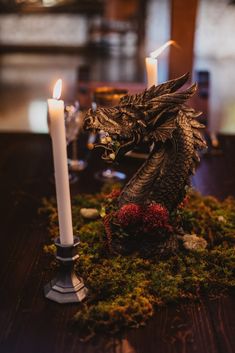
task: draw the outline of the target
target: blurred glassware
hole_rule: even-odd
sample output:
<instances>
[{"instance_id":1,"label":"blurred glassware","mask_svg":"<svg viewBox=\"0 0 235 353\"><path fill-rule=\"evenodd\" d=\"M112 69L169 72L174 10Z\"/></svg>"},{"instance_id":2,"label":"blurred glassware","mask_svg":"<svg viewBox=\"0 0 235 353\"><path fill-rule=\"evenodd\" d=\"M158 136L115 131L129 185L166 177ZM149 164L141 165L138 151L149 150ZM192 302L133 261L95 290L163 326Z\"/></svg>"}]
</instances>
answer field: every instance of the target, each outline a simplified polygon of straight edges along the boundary
<instances>
[{"instance_id":1,"label":"blurred glassware","mask_svg":"<svg viewBox=\"0 0 235 353\"><path fill-rule=\"evenodd\" d=\"M72 142L71 156L68 160L69 176L70 183L73 184L77 182L78 178L77 173L83 170L87 167L87 162L84 160L78 158L77 142L77 138L82 129L84 114L80 109L79 103L77 101L73 104L65 106L65 122L66 134L67 146Z\"/></svg>"},{"instance_id":2,"label":"blurred glassware","mask_svg":"<svg viewBox=\"0 0 235 353\"><path fill-rule=\"evenodd\" d=\"M129 92L125 89L115 88L114 87L102 86L103 87L98 87L94 90L93 95L93 102L95 102L97 106L106 107L111 107L117 105L122 97L128 93Z\"/></svg>"},{"instance_id":3,"label":"blurred glassware","mask_svg":"<svg viewBox=\"0 0 235 353\"><path fill-rule=\"evenodd\" d=\"M95 142L97 138L97 134L94 132L90 132L88 137L87 146L88 150L92 150L94 147ZM94 102L92 102L91 105L93 111L96 111L97 107L97 104Z\"/></svg>"},{"instance_id":4,"label":"blurred glassware","mask_svg":"<svg viewBox=\"0 0 235 353\"><path fill-rule=\"evenodd\" d=\"M117 105L122 97L128 93L129 92L125 89L121 89L112 87L102 86L104 87L98 87L94 90L93 95L92 110L96 110L97 106L104 107L111 107ZM95 178L104 182L120 182L124 180L125 180L126 176L124 173L119 171L115 170L113 166L102 170L101 170L96 173L95 174Z\"/></svg>"}]
</instances>

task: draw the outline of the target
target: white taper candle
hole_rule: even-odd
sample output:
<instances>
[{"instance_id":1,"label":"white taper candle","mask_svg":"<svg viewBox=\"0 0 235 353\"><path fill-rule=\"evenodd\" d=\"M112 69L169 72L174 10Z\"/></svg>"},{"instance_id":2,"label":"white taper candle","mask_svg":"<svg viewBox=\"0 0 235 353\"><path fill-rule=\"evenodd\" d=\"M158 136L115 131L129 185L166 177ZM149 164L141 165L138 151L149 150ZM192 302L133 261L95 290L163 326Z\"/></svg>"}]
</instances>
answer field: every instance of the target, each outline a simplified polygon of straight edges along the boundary
<instances>
[{"instance_id":1,"label":"white taper candle","mask_svg":"<svg viewBox=\"0 0 235 353\"><path fill-rule=\"evenodd\" d=\"M147 88L149 88L154 85L158 85L158 61L157 59L160 54L168 47L173 44L176 45L176 44L173 40L169 40L159 48L156 50L150 53L150 56L145 58L146 69L147 77Z\"/></svg>"},{"instance_id":2,"label":"white taper candle","mask_svg":"<svg viewBox=\"0 0 235 353\"><path fill-rule=\"evenodd\" d=\"M74 244L72 223L71 204L68 173L67 154L67 150L64 115L64 100L59 100L62 87L62 81L58 80L54 88L53 99L48 99L48 116L50 132L52 140L53 154L54 166L56 189L56 193L58 212L59 223L60 241L62 245L69 245Z\"/></svg>"},{"instance_id":3,"label":"white taper candle","mask_svg":"<svg viewBox=\"0 0 235 353\"><path fill-rule=\"evenodd\" d=\"M158 60L155 58L150 57L146 57L145 60L146 65L147 81L147 88L149 88L154 85L157 85L158 83Z\"/></svg>"}]
</instances>

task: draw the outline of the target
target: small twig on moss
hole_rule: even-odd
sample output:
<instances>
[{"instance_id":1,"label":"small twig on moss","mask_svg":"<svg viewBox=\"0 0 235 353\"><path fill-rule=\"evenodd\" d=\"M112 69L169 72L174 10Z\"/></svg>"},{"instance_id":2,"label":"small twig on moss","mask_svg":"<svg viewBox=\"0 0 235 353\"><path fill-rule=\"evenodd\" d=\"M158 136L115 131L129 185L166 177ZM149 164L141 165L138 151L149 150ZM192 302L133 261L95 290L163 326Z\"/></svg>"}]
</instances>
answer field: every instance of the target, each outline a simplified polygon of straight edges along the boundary
<instances>
[{"instance_id":1,"label":"small twig on moss","mask_svg":"<svg viewBox=\"0 0 235 353\"><path fill-rule=\"evenodd\" d=\"M111 246L112 240L112 231L110 221L113 214L114 213L108 213L110 214L106 214L103 218L103 223L104 225L107 238L107 245L110 252L112 252L112 244Z\"/></svg>"}]
</instances>

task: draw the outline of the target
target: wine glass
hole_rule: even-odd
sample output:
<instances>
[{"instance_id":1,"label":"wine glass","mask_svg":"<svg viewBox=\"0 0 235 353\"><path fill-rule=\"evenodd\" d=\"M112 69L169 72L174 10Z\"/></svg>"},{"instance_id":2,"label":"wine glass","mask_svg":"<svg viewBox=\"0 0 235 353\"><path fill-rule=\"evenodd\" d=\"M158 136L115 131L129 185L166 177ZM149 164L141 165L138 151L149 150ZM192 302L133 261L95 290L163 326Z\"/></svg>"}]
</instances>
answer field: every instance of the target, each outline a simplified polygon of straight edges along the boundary
<instances>
[{"instance_id":1,"label":"wine glass","mask_svg":"<svg viewBox=\"0 0 235 353\"><path fill-rule=\"evenodd\" d=\"M77 173L85 169L87 165L87 162L81 159L78 159L77 148L77 137L82 128L83 122L84 114L79 108L79 103L76 101L74 104L66 105L65 110L65 124L66 134L67 146L72 142L71 156L68 160L68 166L70 174L69 175L70 183L76 183L78 179Z\"/></svg>"},{"instance_id":2,"label":"wine glass","mask_svg":"<svg viewBox=\"0 0 235 353\"><path fill-rule=\"evenodd\" d=\"M94 90L93 96L92 109L95 110L97 106L104 107L110 107L118 104L120 98L126 94L127 94L127 90L110 87L99 87ZM119 182L125 180L126 176L123 172L115 170L113 166L112 167L106 168L95 173L95 178L104 182Z\"/></svg>"}]
</instances>

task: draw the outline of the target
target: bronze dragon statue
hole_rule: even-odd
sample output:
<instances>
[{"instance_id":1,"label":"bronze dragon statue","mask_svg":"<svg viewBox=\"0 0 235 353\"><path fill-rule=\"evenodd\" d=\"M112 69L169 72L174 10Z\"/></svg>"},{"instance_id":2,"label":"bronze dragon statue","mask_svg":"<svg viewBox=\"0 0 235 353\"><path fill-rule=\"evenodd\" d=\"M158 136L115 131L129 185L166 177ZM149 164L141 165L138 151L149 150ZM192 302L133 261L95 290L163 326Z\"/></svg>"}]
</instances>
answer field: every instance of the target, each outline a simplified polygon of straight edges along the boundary
<instances>
[{"instance_id":1,"label":"bronze dragon statue","mask_svg":"<svg viewBox=\"0 0 235 353\"><path fill-rule=\"evenodd\" d=\"M151 151L148 158L123 189L119 198L119 206L130 203L142 204L155 202L163 205L170 211L174 210L185 197L186 187L189 183L190 175L194 173L195 168L199 161L198 150L206 148L206 143L199 132L204 126L195 119L201 114L184 104L196 92L196 84L182 91L177 91L188 81L189 75L185 74L181 77L150 88L139 94L123 96L120 100L119 105L111 108L99 108L95 111L89 110L85 118L84 129L99 132L102 136L96 147L104 147L102 158L108 161L117 161L136 146L144 142L149 144Z\"/></svg>"}]
</instances>

